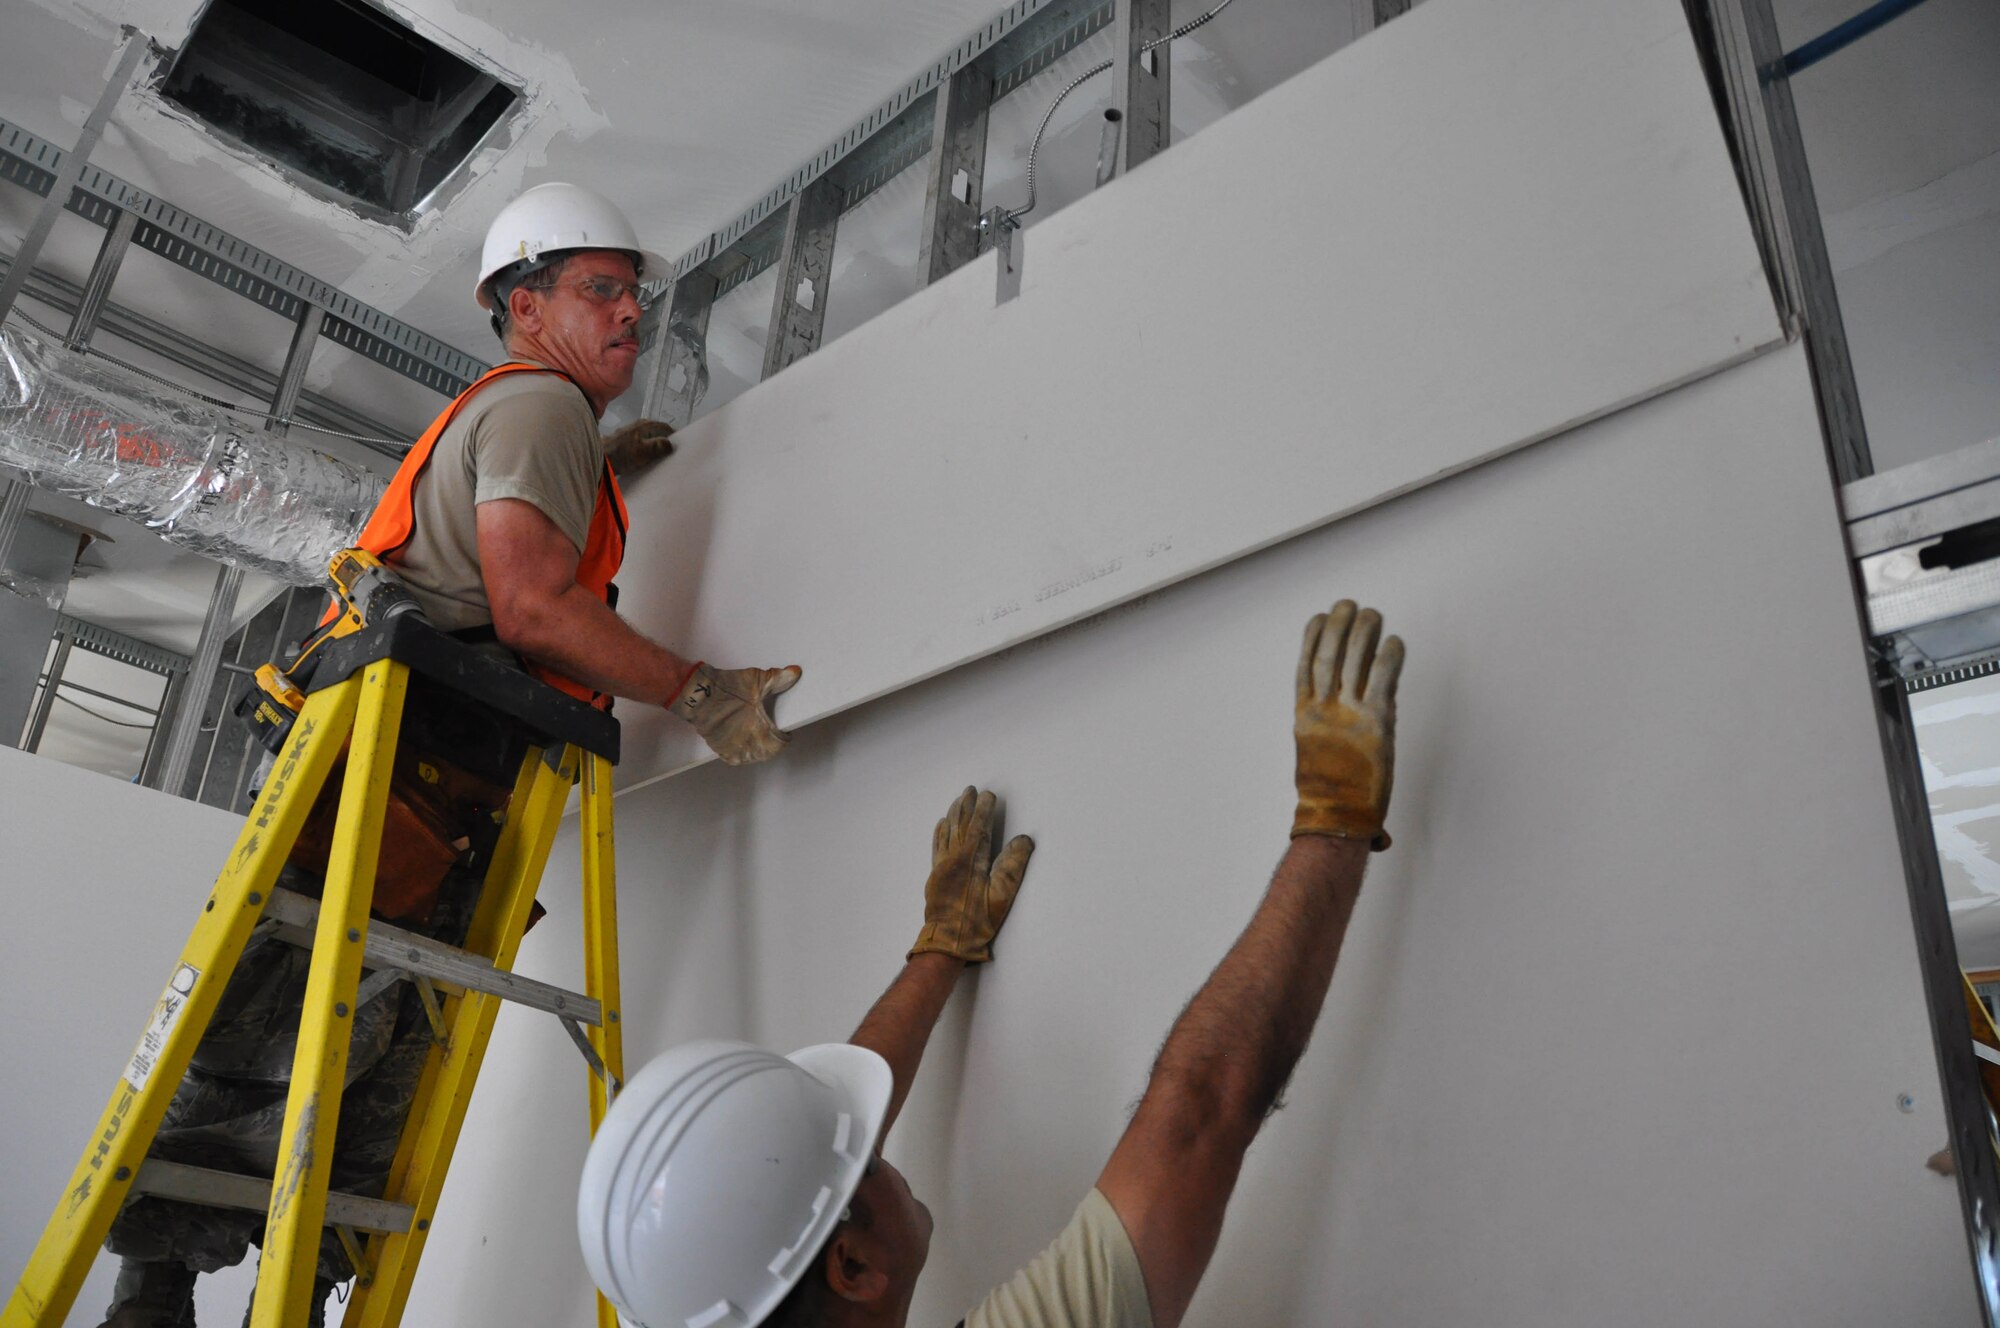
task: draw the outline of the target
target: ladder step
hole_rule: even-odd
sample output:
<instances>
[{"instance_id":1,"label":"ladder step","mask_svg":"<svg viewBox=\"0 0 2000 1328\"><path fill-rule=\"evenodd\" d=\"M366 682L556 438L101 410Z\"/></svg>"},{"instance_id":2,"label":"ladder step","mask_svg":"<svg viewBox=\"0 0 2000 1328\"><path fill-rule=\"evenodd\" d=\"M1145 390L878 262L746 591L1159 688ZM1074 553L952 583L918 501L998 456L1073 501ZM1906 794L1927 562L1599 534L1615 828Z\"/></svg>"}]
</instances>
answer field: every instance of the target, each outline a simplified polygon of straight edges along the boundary
<instances>
[{"instance_id":1,"label":"ladder step","mask_svg":"<svg viewBox=\"0 0 2000 1328\"><path fill-rule=\"evenodd\" d=\"M433 978L465 989L477 991L594 1026L603 1025L602 1004L597 999L499 969L482 957L380 921L370 921L364 948L364 966L375 969L390 969ZM273 889L264 916L280 923L279 937L304 947L311 947L319 913L319 901L283 888Z\"/></svg>"},{"instance_id":2,"label":"ladder step","mask_svg":"<svg viewBox=\"0 0 2000 1328\"><path fill-rule=\"evenodd\" d=\"M149 1158L140 1168L132 1190L136 1193L203 1205L261 1212L269 1210L272 1182L254 1177ZM334 1192L327 1194L326 1224L387 1233L409 1232L415 1215L412 1207L387 1201Z\"/></svg>"}]
</instances>

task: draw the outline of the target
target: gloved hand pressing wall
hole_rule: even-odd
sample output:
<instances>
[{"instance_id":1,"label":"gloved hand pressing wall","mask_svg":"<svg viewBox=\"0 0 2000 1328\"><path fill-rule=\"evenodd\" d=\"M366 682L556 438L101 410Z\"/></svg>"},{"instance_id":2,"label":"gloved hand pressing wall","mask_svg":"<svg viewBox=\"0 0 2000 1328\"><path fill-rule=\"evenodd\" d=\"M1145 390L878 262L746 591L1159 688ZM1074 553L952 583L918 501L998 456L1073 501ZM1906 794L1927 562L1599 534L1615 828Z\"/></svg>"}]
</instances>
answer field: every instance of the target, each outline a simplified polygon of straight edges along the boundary
<instances>
[{"instance_id":1,"label":"gloved hand pressing wall","mask_svg":"<svg viewBox=\"0 0 2000 1328\"><path fill-rule=\"evenodd\" d=\"M967 787L936 826L933 843L933 867L926 885L926 921L909 955L941 952L973 964L991 960L993 939L1007 917L1021 884L1034 843L1028 836L1015 836L994 861L992 857L994 794Z\"/></svg>"},{"instance_id":2,"label":"gloved hand pressing wall","mask_svg":"<svg viewBox=\"0 0 2000 1328\"><path fill-rule=\"evenodd\" d=\"M671 441L674 430L671 425L658 421L641 419L625 425L603 439L604 456L618 474L627 475L672 455L675 446Z\"/></svg>"},{"instance_id":3,"label":"gloved hand pressing wall","mask_svg":"<svg viewBox=\"0 0 2000 1328\"><path fill-rule=\"evenodd\" d=\"M1381 617L1374 609L1358 609L1354 601L1344 599L1308 623L1297 670L1295 716L1297 810L1291 837L1318 835L1368 841L1376 852L1390 847L1384 825L1392 786L1396 689L1405 654L1402 641L1396 635L1381 640Z\"/></svg>"},{"instance_id":4,"label":"gloved hand pressing wall","mask_svg":"<svg viewBox=\"0 0 2000 1328\"><path fill-rule=\"evenodd\" d=\"M739 765L754 763L778 754L789 741L789 734L777 728L768 708L769 701L794 686L801 676L800 668L714 670L704 663L697 663L667 709L689 723L725 763Z\"/></svg>"}]
</instances>

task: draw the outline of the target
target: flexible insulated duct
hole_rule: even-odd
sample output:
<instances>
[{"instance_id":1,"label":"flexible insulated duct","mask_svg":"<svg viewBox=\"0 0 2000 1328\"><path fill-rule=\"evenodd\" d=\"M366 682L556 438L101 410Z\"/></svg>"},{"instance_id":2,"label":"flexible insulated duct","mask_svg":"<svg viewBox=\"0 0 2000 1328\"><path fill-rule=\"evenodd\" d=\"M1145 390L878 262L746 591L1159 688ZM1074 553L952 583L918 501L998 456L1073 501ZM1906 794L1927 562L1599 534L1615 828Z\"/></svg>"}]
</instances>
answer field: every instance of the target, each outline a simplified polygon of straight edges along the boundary
<instances>
[{"instance_id":1,"label":"flexible insulated duct","mask_svg":"<svg viewBox=\"0 0 2000 1328\"><path fill-rule=\"evenodd\" d=\"M223 412L176 395L118 367L72 350L58 341L0 327L0 465L20 472L28 482L136 521L178 546L299 585L319 585L331 554L352 542L386 485L382 478L267 432L245 428Z\"/></svg>"}]
</instances>

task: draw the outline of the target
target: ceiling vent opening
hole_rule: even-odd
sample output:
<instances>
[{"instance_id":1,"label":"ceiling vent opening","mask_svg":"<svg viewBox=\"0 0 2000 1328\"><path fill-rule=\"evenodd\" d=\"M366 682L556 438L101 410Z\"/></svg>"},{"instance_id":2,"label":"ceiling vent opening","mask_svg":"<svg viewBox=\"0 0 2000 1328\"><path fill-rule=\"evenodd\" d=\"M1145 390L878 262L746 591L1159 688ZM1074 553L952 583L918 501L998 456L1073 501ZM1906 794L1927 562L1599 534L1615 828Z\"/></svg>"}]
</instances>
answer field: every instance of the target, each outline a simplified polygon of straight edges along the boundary
<instances>
[{"instance_id":1,"label":"ceiling vent opening","mask_svg":"<svg viewBox=\"0 0 2000 1328\"><path fill-rule=\"evenodd\" d=\"M518 91L360 0L213 0L194 27L160 92L210 127L375 214L406 225L520 100Z\"/></svg>"}]
</instances>

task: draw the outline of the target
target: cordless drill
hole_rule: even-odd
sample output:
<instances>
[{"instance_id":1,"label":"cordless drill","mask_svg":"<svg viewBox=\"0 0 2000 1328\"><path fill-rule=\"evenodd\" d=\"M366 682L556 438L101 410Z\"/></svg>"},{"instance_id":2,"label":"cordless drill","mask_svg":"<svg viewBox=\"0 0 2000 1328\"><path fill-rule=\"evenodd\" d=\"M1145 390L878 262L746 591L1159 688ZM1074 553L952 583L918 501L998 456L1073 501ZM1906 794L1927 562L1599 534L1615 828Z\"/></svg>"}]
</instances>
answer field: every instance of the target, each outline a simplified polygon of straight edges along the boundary
<instances>
[{"instance_id":1,"label":"cordless drill","mask_svg":"<svg viewBox=\"0 0 2000 1328\"><path fill-rule=\"evenodd\" d=\"M286 668L267 661L255 670L251 682L234 707L234 713L248 721L262 744L273 753L280 751L292 724L306 702L302 684L310 680L319 646L408 613L423 617L421 606L393 570L366 549L346 548L333 555L327 575L334 599L330 619L323 622L301 648L296 659Z\"/></svg>"}]
</instances>

